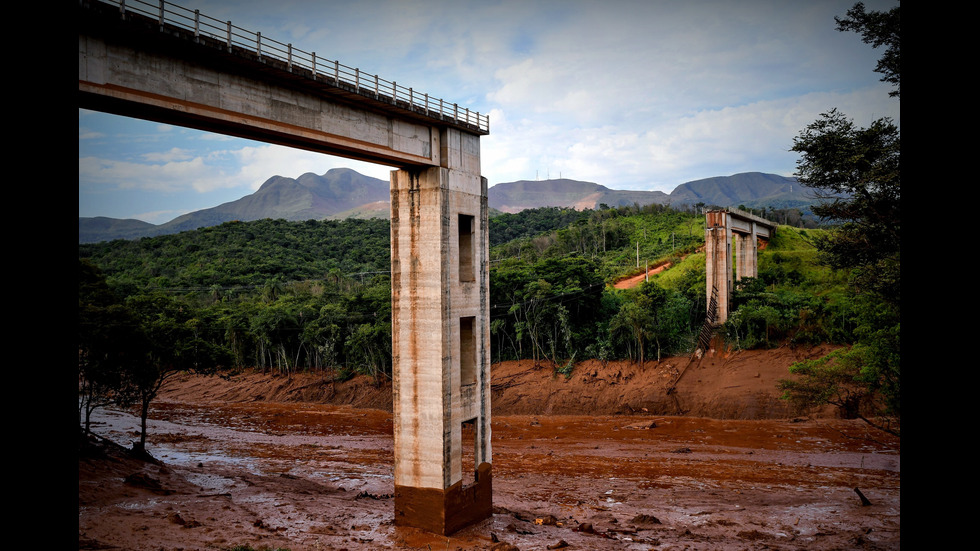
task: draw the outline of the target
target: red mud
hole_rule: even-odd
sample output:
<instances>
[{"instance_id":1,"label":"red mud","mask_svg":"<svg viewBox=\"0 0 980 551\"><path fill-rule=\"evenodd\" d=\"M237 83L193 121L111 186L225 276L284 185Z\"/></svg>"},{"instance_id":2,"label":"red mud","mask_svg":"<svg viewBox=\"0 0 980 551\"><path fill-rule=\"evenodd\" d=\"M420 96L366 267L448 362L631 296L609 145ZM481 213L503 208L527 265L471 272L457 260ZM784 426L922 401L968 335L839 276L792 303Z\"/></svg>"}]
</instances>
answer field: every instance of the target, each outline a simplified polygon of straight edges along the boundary
<instances>
[{"instance_id":1,"label":"red mud","mask_svg":"<svg viewBox=\"0 0 980 551\"><path fill-rule=\"evenodd\" d=\"M900 441L860 422L822 417L792 417L775 397L774 382L790 361L822 352L782 349L766 353L714 355L691 367L677 357L639 367L627 362L577 364L569 378L526 362L493 366L493 516L448 538L393 525L392 431L390 387L359 379L333 385L314 375L283 377L246 373L226 378L185 376L170 382L152 409L147 448L160 464L138 461L109 446L79 448L79 549L184 550L227 549L237 545L298 551L330 549L492 549L509 544L523 550L555 548L564 540L569 549L900 549ZM137 435L138 420L125 411L100 411L94 432L127 446ZM676 393L667 396L664 389L683 371ZM872 502L863 507L856 487Z\"/></svg>"}]
</instances>

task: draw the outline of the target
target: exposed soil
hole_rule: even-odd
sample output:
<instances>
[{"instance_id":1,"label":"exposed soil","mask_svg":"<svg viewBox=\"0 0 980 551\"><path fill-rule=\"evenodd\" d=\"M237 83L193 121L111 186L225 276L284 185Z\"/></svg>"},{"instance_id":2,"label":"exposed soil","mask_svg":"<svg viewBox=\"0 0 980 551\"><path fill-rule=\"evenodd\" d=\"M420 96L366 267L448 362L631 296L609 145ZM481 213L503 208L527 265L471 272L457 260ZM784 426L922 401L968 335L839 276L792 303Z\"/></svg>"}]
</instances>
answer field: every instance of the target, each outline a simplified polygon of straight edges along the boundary
<instances>
[{"instance_id":1,"label":"exposed soil","mask_svg":"<svg viewBox=\"0 0 980 551\"><path fill-rule=\"evenodd\" d=\"M834 419L830 410L804 417L777 398L775 384L791 362L828 351L783 348L769 352L712 353L689 365L689 358L669 358L640 367L628 362L581 362L567 376L529 362L507 362L493 366L493 517L448 538L393 525L391 388L362 377L337 384L320 375L273 376L250 372L224 377L182 376L169 382L152 408L147 448L157 462L142 461L106 442L79 446L79 549L176 550L227 549L237 545L298 551L326 549L505 549L555 549L564 541L569 549L900 549L900 441L859 421ZM138 435L139 420L127 411L100 411L93 431L127 447ZM872 503L864 506L856 488Z\"/></svg>"},{"instance_id":2,"label":"exposed soil","mask_svg":"<svg viewBox=\"0 0 980 551\"><path fill-rule=\"evenodd\" d=\"M648 276L657 274L671 267L673 265L669 262L663 262L652 267L642 273L619 280L613 285L617 289L629 289L634 287L645 281Z\"/></svg>"}]
</instances>

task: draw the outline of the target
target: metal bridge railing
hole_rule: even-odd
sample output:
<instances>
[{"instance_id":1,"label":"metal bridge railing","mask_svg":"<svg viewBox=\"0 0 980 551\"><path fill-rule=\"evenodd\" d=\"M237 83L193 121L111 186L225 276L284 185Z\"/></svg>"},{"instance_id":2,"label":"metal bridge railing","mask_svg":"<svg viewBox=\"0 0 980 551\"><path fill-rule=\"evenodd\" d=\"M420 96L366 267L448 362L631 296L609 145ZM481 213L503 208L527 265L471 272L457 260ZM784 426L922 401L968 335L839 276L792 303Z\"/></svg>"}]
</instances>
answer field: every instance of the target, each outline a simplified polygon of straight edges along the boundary
<instances>
[{"instance_id":1,"label":"metal bridge railing","mask_svg":"<svg viewBox=\"0 0 980 551\"><path fill-rule=\"evenodd\" d=\"M97 0L119 7L121 17L126 17L127 12L157 20L162 30L165 24L193 32L195 38L204 37L225 44L229 52L236 47L255 53L259 59L274 59L286 64L288 71L296 67L310 71L314 79L321 77L332 79L337 86L344 84L360 94L371 94L376 99L400 106L432 118L451 121L476 128L484 132L489 132L489 116L428 95L383 79L376 75L366 73L333 60L318 58L315 52L307 52L262 35L233 25L231 21L221 21L200 13L163 0Z\"/></svg>"}]
</instances>

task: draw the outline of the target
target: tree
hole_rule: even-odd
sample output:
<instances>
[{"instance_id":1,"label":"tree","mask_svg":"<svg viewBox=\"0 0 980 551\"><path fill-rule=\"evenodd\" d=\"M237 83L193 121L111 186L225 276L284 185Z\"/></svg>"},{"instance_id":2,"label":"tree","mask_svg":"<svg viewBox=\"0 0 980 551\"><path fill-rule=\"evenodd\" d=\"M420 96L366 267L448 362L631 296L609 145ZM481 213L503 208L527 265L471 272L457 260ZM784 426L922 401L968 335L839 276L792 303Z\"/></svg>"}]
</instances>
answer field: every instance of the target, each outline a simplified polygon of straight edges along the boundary
<instances>
[{"instance_id":1,"label":"tree","mask_svg":"<svg viewBox=\"0 0 980 551\"><path fill-rule=\"evenodd\" d=\"M901 406L900 345L900 250L901 236L900 169L900 132L890 118L875 120L868 128L857 128L852 121L834 109L806 127L794 141L792 150L802 154L796 168L801 184L818 191L828 201L814 209L815 214L841 225L816 245L828 266L849 273L852 296L858 320L854 333L856 341L850 349L818 361L797 363L790 369L800 377L794 381L780 381L786 397L800 404L833 404L840 408L842 415L861 418L897 434L888 419L900 419ZM857 3L843 19L837 18L838 30L860 32L866 42L876 47L887 44L887 49L876 70L886 75L883 80L900 86L900 42L899 7L887 12L866 12L862 3ZM885 422L871 421L872 416L884 416ZM897 88L890 96L900 97Z\"/></svg>"},{"instance_id":2,"label":"tree","mask_svg":"<svg viewBox=\"0 0 980 551\"><path fill-rule=\"evenodd\" d=\"M140 360L145 341L134 316L108 287L101 271L89 262L79 260L79 308L78 312L79 380L79 414L85 433L89 433L91 416L95 409L119 402L125 402L128 397L125 372L133 363Z\"/></svg>"},{"instance_id":3,"label":"tree","mask_svg":"<svg viewBox=\"0 0 980 551\"><path fill-rule=\"evenodd\" d=\"M232 359L231 353L225 348L214 344L203 338L200 333L200 322L190 307L162 294L153 294L128 298L128 305L140 321L142 331L147 337L147 344L140 358L128 363L125 375L127 386L132 389L140 408L141 426L140 440L134 443L134 452L145 452L149 406L166 380L183 371L193 371L210 374L220 365L231 365Z\"/></svg>"},{"instance_id":4,"label":"tree","mask_svg":"<svg viewBox=\"0 0 980 551\"><path fill-rule=\"evenodd\" d=\"M792 150L802 154L797 166L798 178L802 184L816 190L827 201L813 208L814 214L842 225L817 245L828 264L836 269L854 269L855 282L863 289L873 290L894 303L899 300L900 288L898 261L901 240L900 167L900 132L889 118L878 119L867 128L857 128L852 121L834 109L807 127L795 138Z\"/></svg>"},{"instance_id":5,"label":"tree","mask_svg":"<svg viewBox=\"0 0 980 551\"><path fill-rule=\"evenodd\" d=\"M874 71L884 75L881 80L892 84L897 88L888 95L895 97L900 97L900 7L897 6L886 12L867 12L863 3L858 1L847 13L845 18L834 17L839 31L852 31L860 33L864 42L875 48L886 46L886 50L880 59Z\"/></svg>"},{"instance_id":6,"label":"tree","mask_svg":"<svg viewBox=\"0 0 980 551\"><path fill-rule=\"evenodd\" d=\"M644 365L646 343L653 334L652 326L654 322L652 301L648 295L638 293L633 300L628 300L623 303L619 311L611 320L609 329L611 333L625 339L627 343L636 342L639 365Z\"/></svg>"}]
</instances>

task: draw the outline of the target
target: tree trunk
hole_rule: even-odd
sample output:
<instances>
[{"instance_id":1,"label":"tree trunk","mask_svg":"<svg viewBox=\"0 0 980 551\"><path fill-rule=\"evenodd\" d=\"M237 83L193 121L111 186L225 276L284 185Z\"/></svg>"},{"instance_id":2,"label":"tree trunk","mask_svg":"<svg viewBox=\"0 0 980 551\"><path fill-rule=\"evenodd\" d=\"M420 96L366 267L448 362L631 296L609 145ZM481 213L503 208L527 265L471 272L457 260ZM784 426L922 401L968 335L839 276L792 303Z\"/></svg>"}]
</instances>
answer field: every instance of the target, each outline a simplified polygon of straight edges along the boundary
<instances>
[{"instance_id":1,"label":"tree trunk","mask_svg":"<svg viewBox=\"0 0 980 551\"><path fill-rule=\"evenodd\" d=\"M134 451L145 452L145 446L147 431L147 423L149 406L152 396L144 396L141 402L141 429L140 440L134 444Z\"/></svg>"}]
</instances>

